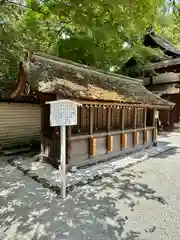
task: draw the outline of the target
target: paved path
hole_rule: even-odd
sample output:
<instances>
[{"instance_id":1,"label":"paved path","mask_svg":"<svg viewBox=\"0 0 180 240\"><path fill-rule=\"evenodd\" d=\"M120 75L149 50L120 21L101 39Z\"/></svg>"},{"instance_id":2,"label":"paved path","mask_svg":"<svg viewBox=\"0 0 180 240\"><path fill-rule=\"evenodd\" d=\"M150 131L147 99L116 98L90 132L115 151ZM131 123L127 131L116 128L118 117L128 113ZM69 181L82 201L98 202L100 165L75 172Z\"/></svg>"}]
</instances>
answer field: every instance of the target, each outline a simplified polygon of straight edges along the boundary
<instances>
[{"instance_id":1,"label":"paved path","mask_svg":"<svg viewBox=\"0 0 180 240\"><path fill-rule=\"evenodd\" d=\"M87 239L98 240L172 240L180 240L180 193L179 189L180 183L180 153L179 149L174 149L167 153L158 157L153 158L117 173L77 189L69 194L66 200L62 201L59 197L49 190L44 188L38 183L28 177L23 175L20 171L5 163L0 162L0 239L45 239L51 239L56 234L57 239L76 240ZM180 147L180 134L167 137L167 140Z\"/></svg>"}]
</instances>

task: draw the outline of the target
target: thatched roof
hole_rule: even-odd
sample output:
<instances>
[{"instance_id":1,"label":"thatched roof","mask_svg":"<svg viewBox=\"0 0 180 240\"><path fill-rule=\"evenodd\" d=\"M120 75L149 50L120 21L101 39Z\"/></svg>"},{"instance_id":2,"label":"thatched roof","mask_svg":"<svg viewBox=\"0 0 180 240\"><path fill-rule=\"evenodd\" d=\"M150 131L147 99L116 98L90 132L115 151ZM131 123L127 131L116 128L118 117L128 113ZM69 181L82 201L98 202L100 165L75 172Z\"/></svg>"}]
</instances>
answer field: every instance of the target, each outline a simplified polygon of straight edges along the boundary
<instances>
[{"instance_id":1,"label":"thatched roof","mask_svg":"<svg viewBox=\"0 0 180 240\"><path fill-rule=\"evenodd\" d=\"M173 104L160 98L149 91L144 87L142 80L132 78L121 75L110 73L105 72L100 70L90 68L86 66L69 61L65 60L56 57L40 54L42 55L33 55L30 61L23 64L25 71L26 80L30 83L33 89L42 92L59 94L63 98L73 98L92 101L94 100L99 101L111 101L119 103L134 103L167 107L172 107Z\"/></svg>"},{"instance_id":2,"label":"thatched roof","mask_svg":"<svg viewBox=\"0 0 180 240\"><path fill-rule=\"evenodd\" d=\"M166 39L164 39L164 38L153 31L152 31L146 35L145 36L144 43L146 46L157 47L161 48L165 53L166 54L170 56L174 56L176 57L180 56L180 50L179 50L174 46L173 45L171 42Z\"/></svg>"},{"instance_id":3,"label":"thatched roof","mask_svg":"<svg viewBox=\"0 0 180 240\"><path fill-rule=\"evenodd\" d=\"M167 83L165 84L158 84L152 85L148 87L148 90L159 96L161 96L165 94L178 94L180 93L179 89L180 87L178 83Z\"/></svg>"}]
</instances>

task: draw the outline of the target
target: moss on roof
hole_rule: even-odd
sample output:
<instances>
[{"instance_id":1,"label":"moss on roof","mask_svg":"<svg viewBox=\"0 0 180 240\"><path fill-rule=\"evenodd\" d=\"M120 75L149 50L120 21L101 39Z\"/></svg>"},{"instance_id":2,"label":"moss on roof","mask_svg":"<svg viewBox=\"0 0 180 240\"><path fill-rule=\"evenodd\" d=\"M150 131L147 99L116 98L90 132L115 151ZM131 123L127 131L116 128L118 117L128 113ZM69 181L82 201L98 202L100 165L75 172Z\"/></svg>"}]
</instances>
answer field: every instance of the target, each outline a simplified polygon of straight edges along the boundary
<instances>
[{"instance_id":1,"label":"moss on roof","mask_svg":"<svg viewBox=\"0 0 180 240\"><path fill-rule=\"evenodd\" d=\"M95 69L79 64L48 55L32 55L31 60L23 64L25 71L27 80L31 85L35 89L42 92L56 93L60 95L65 98L71 97L86 100L107 101L111 101L125 103L133 103L153 105L161 105L169 107L173 105L173 104L160 98L149 91L144 87L142 80L132 78Z\"/></svg>"}]
</instances>

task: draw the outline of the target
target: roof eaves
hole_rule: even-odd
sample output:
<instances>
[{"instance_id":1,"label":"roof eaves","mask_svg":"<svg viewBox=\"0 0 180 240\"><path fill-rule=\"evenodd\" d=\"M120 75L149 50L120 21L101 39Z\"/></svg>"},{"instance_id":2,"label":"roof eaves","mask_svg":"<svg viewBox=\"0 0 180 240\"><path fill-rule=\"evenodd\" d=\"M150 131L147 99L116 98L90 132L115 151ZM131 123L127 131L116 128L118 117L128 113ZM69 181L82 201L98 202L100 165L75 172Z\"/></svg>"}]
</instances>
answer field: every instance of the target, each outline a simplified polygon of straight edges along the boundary
<instances>
[{"instance_id":1,"label":"roof eaves","mask_svg":"<svg viewBox=\"0 0 180 240\"><path fill-rule=\"evenodd\" d=\"M151 34L153 33L149 34L149 35L156 43L158 45L162 48L166 50L168 52L170 52L176 55L180 56L180 50L179 50L174 46L173 45L171 42L165 39L158 35L158 34L155 33Z\"/></svg>"}]
</instances>

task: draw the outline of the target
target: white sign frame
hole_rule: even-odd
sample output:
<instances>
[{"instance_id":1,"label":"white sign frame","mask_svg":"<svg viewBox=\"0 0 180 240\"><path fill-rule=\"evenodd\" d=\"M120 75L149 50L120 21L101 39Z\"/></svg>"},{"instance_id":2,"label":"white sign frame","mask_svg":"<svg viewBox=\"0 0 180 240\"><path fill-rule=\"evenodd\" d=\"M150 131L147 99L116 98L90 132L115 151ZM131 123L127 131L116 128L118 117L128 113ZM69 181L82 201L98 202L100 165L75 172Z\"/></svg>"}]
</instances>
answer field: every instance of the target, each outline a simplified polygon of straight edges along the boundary
<instances>
[{"instance_id":1,"label":"white sign frame","mask_svg":"<svg viewBox=\"0 0 180 240\"><path fill-rule=\"evenodd\" d=\"M77 107L83 105L78 102L64 99L62 100L58 100L54 101L46 102L46 104L50 104L50 123L51 127L60 126L60 153L60 163L59 170L62 176L61 187L61 194L62 198L66 198L66 126L77 125ZM60 118L57 118L60 116L57 114L61 114ZM67 108L69 107L70 109Z\"/></svg>"}]
</instances>

